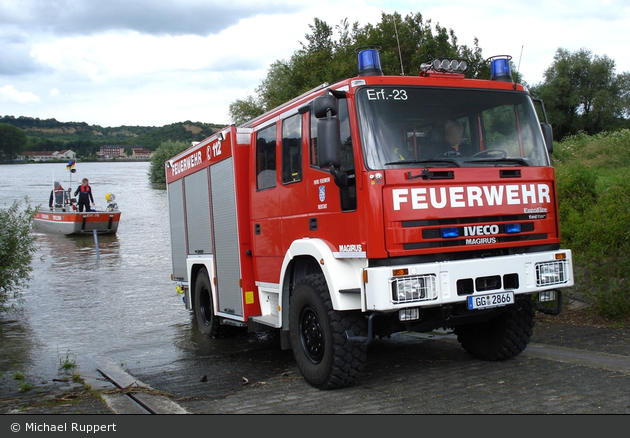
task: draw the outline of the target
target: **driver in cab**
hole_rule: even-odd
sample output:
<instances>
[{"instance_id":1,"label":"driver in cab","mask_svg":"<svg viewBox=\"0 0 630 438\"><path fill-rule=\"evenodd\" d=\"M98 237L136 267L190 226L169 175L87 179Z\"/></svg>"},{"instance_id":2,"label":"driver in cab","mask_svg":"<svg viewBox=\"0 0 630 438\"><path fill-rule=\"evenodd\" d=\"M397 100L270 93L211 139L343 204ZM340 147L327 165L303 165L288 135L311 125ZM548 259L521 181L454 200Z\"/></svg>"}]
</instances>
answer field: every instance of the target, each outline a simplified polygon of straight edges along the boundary
<instances>
[{"instance_id":1,"label":"driver in cab","mask_svg":"<svg viewBox=\"0 0 630 438\"><path fill-rule=\"evenodd\" d=\"M448 120L445 125L444 136L445 143L442 146L437 152L436 155L445 157L452 156L471 156L473 152L471 145L463 142L463 134L464 128L462 124L456 121Z\"/></svg>"}]
</instances>

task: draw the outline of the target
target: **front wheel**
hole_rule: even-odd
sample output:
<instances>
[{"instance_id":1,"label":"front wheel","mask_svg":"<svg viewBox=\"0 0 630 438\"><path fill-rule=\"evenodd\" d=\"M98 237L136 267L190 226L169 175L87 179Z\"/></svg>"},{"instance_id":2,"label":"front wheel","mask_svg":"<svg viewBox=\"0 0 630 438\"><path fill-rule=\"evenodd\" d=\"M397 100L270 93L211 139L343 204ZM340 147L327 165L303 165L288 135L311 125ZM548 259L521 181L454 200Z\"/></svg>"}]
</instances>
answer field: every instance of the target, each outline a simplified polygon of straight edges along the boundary
<instances>
[{"instance_id":1,"label":"front wheel","mask_svg":"<svg viewBox=\"0 0 630 438\"><path fill-rule=\"evenodd\" d=\"M531 338L534 326L534 306L528 295L517 301L513 307L487 321L455 327L454 331L462 347L470 354L479 359L493 361L508 359L518 355L525 349Z\"/></svg>"},{"instance_id":2,"label":"front wheel","mask_svg":"<svg viewBox=\"0 0 630 438\"><path fill-rule=\"evenodd\" d=\"M218 319L214 313L212 294L209 277L206 269L202 268L198 273L195 283L194 296L194 311L195 317L199 330L205 335L209 337L216 338L218 333L219 324Z\"/></svg>"},{"instance_id":3,"label":"front wheel","mask_svg":"<svg viewBox=\"0 0 630 438\"><path fill-rule=\"evenodd\" d=\"M317 389L331 389L344 387L355 382L365 367L367 355L367 347L363 344L354 343L348 340L346 331L351 330L356 334L364 334L366 330L366 320L359 312L351 311L340 312L333 309L325 278L319 273L304 278L297 283L291 296L289 323L291 344L298 367L307 382Z\"/></svg>"}]
</instances>

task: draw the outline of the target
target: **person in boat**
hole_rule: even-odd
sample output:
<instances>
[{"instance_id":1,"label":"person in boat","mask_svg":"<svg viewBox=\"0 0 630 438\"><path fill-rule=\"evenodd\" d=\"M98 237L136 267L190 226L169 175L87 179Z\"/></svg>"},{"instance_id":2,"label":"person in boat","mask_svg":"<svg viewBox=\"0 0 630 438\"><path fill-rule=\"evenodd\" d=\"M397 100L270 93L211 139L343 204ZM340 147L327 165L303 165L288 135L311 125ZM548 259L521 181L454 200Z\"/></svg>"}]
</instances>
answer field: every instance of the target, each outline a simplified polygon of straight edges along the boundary
<instances>
[{"instance_id":1,"label":"person in boat","mask_svg":"<svg viewBox=\"0 0 630 438\"><path fill-rule=\"evenodd\" d=\"M89 182L87 178L83 178L82 183L76 190L73 195L75 196L79 195L78 200L78 206L79 212L83 212L85 207L85 211L87 212L91 211L90 205L94 203L94 199L92 193L91 187L89 186Z\"/></svg>"},{"instance_id":2,"label":"person in boat","mask_svg":"<svg viewBox=\"0 0 630 438\"><path fill-rule=\"evenodd\" d=\"M49 201L49 207L52 211L54 207L62 207L64 200L64 190L59 182L55 181L54 183L54 187L50 194Z\"/></svg>"}]
</instances>

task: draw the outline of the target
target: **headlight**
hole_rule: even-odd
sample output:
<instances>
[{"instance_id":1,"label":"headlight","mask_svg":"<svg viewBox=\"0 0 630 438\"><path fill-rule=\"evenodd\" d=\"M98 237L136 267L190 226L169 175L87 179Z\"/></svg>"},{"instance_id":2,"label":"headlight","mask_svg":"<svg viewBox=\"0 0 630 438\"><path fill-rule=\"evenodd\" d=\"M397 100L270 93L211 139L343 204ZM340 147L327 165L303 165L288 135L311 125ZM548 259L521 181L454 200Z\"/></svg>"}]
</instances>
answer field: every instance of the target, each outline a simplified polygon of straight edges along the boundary
<instances>
[{"instance_id":1,"label":"headlight","mask_svg":"<svg viewBox=\"0 0 630 438\"><path fill-rule=\"evenodd\" d=\"M536 265L536 287L546 286L563 283L567 281L566 276L566 260L557 260L557 261L538 263Z\"/></svg>"},{"instance_id":2,"label":"headlight","mask_svg":"<svg viewBox=\"0 0 630 438\"><path fill-rule=\"evenodd\" d=\"M392 302L396 304L430 300L437 298L436 280L434 275L424 275L420 276L393 277L390 280L392 296Z\"/></svg>"}]
</instances>

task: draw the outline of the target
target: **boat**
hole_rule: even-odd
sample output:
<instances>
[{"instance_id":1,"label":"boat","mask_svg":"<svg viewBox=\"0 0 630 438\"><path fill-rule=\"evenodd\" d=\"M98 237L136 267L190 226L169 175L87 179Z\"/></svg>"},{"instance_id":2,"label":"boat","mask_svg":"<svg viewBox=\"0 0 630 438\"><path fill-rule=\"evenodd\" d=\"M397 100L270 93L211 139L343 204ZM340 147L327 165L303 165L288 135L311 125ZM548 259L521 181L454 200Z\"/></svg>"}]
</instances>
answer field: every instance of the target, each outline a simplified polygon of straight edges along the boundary
<instances>
[{"instance_id":1,"label":"boat","mask_svg":"<svg viewBox=\"0 0 630 438\"><path fill-rule=\"evenodd\" d=\"M74 167L75 163L71 160L66 167L70 172L69 188L65 190L57 187L57 183L53 183L53 191L54 195L53 204L51 209L39 208L34 217L34 227L42 231L66 235L95 234L115 234L118 229L121 213L115 200L115 195L111 193L106 193L107 206L105 210L92 209L88 211L79 212L77 199L72 196L72 175L75 171Z\"/></svg>"}]
</instances>

